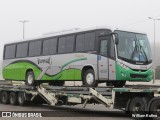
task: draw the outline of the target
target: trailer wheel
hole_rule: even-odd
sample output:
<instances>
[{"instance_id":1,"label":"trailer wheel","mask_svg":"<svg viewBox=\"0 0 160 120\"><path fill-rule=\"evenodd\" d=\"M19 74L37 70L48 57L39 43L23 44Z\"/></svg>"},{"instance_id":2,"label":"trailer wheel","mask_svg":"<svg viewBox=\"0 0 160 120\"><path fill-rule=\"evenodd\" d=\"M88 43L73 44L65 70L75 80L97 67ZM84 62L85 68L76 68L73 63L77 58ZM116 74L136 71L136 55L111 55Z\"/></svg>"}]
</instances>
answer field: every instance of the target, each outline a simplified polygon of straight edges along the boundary
<instances>
[{"instance_id":1,"label":"trailer wheel","mask_svg":"<svg viewBox=\"0 0 160 120\"><path fill-rule=\"evenodd\" d=\"M4 104L8 104L9 102L9 97L8 92L4 91L1 93L1 102Z\"/></svg>"},{"instance_id":2,"label":"trailer wheel","mask_svg":"<svg viewBox=\"0 0 160 120\"><path fill-rule=\"evenodd\" d=\"M25 105L26 102L25 97L23 92L19 92L18 95L18 104L22 106Z\"/></svg>"},{"instance_id":3,"label":"trailer wheel","mask_svg":"<svg viewBox=\"0 0 160 120\"><path fill-rule=\"evenodd\" d=\"M9 96L9 100L11 105L16 105L17 103L17 96L15 92L11 92Z\"/></svg>"},{"instance_id":4,"label":"trailer wheel","mask_svg":"<svg viewBox=\"0 0 160 120\"><path fill-rule=\"evenodd\" d=\"M33 86L34 84L34 75L33 71L29 71L28 73L27 71L26 78L26 85Z\"/></svg>"},{"instance_id":5,"label":"trailer wheel","mask_svg":"<svg viewBox=\"0 0 160 120\"><path fill-rule=\"evenodd\" d=\"M125 85L126 81L115 81L111 83L114 85L112 86L117 87L123 87Z\"/></svg>"},{"instance_id":6,"label":"trailer wheel","mask_svg":"<svg viewBox=\"0 0 160 120\"><path fill-rule=\"evenodd\" d=\"M160 100L155 100L151 103L150 108L150 113L154 115L157 115L157 117L154 117L153 120L159 120L160 118Z\"/></svg>"},{"instance_id":7,"label":"trailer wheel","mask_svg":"<svg viewBox=\"0 0 160 120\"><path fill-rule=\"evenodd\" d=\"M134 97L129 104L129 112L132 114L145 114L145 112L147 108L147 100L143 97L144 98L138 97Z\"/></svg>"},{"instance_id":8,"label":"trailer wheel","mask_svg":"<svg viewBox=\"0 0 160 120\"><path fill-rule=\"evenodd\" d=\"M86 70L83 76L83 84L84 86L93 87L97 87L98 85L97 81L95 79L95 75L93 69L90 69Z\"/></svg>"}]
</instances>

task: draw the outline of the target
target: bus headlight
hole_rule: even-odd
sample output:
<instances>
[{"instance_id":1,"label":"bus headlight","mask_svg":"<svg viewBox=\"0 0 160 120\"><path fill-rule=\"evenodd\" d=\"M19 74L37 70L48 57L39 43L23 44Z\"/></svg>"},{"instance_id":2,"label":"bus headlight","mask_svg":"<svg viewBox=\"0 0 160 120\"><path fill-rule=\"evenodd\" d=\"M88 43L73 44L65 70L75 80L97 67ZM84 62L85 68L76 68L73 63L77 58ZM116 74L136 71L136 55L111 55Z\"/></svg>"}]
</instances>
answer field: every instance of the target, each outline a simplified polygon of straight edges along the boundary
<instances>
[{"instance_id":1,"label":"bus headlight","mask_svg":"<svg viewBox=\"0 0 160 120\"><path fill-rule=\"evenodd\" d=\"M120 66L124 69L128 69L128 67L122 63L119 63Z\"/></svg>"}]
</instances>

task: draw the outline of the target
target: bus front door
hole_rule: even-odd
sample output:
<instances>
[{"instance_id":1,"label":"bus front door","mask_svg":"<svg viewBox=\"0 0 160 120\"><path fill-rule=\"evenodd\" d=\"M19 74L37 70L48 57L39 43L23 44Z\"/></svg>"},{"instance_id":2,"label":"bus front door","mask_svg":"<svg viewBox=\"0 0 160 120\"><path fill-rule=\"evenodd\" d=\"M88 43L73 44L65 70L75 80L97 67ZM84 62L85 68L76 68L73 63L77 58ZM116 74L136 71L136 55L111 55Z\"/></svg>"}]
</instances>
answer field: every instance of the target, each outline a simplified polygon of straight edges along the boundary
<instances>
[{"instance_id":1,"label":"bus front door","mask_svg":"<svg viewBox=\"0 0 160 120\"><path fill-rule=\"evenodd\" d=\"M108 64L109 66L108 52L109 48L108 50L109 46L108 48L109 44L109 41L111 37L109 36L102 36L104 37L99 37L100 45L100 53L97 57L98 63L98 69L99 77L98 75L100 81L101 80L108 80L109 78L109 68Z\"/></svg>"}]
</instances>

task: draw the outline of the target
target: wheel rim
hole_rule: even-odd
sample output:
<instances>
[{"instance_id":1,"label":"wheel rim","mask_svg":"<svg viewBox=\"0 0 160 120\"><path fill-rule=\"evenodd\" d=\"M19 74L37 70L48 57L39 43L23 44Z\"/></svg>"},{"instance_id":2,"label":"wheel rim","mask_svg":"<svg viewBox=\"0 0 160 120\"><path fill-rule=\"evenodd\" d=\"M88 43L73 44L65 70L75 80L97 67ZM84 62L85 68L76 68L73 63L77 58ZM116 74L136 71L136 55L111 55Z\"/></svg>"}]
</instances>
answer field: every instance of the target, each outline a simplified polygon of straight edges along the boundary
<instances>
[{"instance_id":1,"label":"wheel rim","mask_svg":"<svg viewBox=\"0 0 160 120\"><path fill-rule=\"evenodd\" d=\"M10 102L13 103L14 102L14 98L13 97L15 96L11 95Z\"/></svg>"},{"instance_id":2,"label":"wheel rim","mask_svg":"<svg viewBox=\"0 0 160 120\"><path fill-rule=\"evenodd\" d=\"M7 97L8 96L4 95L2 97L2 102L5 103L7 99Z\"/></svg>"},{"instance_id":3,"label":"wheel rim","mask_svg":"<svg viewBox=\"0 0 160 120\"><path fill-rule=\"evenodd\" d=\"M86 81L90 86L94 81L94 75L92 73L88 73L86 76Z\"/></svg>"},{"instance_id":4,"label":"wheel rim","mask_svg":"<svg viewBox=\"0 0 160 120\"><path fill-rule=\"evenodd\" d=\"M133 111L137 112L142 111L142 107L140 103L137 103L134 107Z\"/></svg>"},{"instance_id":5,"label":"wheel rim","mask_svg":"<svg viewBox=\"0 0 160 120\"><path fill-rule=\"evenodd\" d=\"M23 95L21 93L18 98L19 103L22 103L23 101Z\"/></svg>"},{"instance_id":6,"label":"wheel rim","mask_svg":"<svg viewBox=\"0 0 160 120\"><path fill-rule=\"evenodd\" d=\"M29 84L32 84L33 82L33 75L30 74L30 76L29 74L27 80Z\"/></svg>"}]
</instances>

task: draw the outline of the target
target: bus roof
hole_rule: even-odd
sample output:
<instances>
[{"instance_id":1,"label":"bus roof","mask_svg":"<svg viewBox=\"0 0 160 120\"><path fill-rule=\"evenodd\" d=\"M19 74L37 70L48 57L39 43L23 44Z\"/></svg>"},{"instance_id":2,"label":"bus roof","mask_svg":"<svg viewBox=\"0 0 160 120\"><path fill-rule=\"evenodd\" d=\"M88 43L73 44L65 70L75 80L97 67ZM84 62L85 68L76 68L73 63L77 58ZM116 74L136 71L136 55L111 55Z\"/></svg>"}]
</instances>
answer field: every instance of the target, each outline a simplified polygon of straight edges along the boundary
<instances>
[{"instance_id":1,"label":"bus roof","mask_svg":"<svg viewBox=\"0 0 160 120\"><path fill-rule=\"evenodd\" d=\"M94 30L107 29L112 31L113 32L116 30L130 32L138 33L142 34L146 34L146 33L129 29L123 29L115 28L117 29L113 28L112 28L108 26L102 26L98 27L95 27L84 29L77 28L65 30L52 32L44 34L43 35L39 37L29 38L24 39L13 42L6 43L6 44L21 43L22 42L35 40L40 39L52 37L62 35L72 34L75 33L89 31Z\"/></svg>"}]
</instances>

